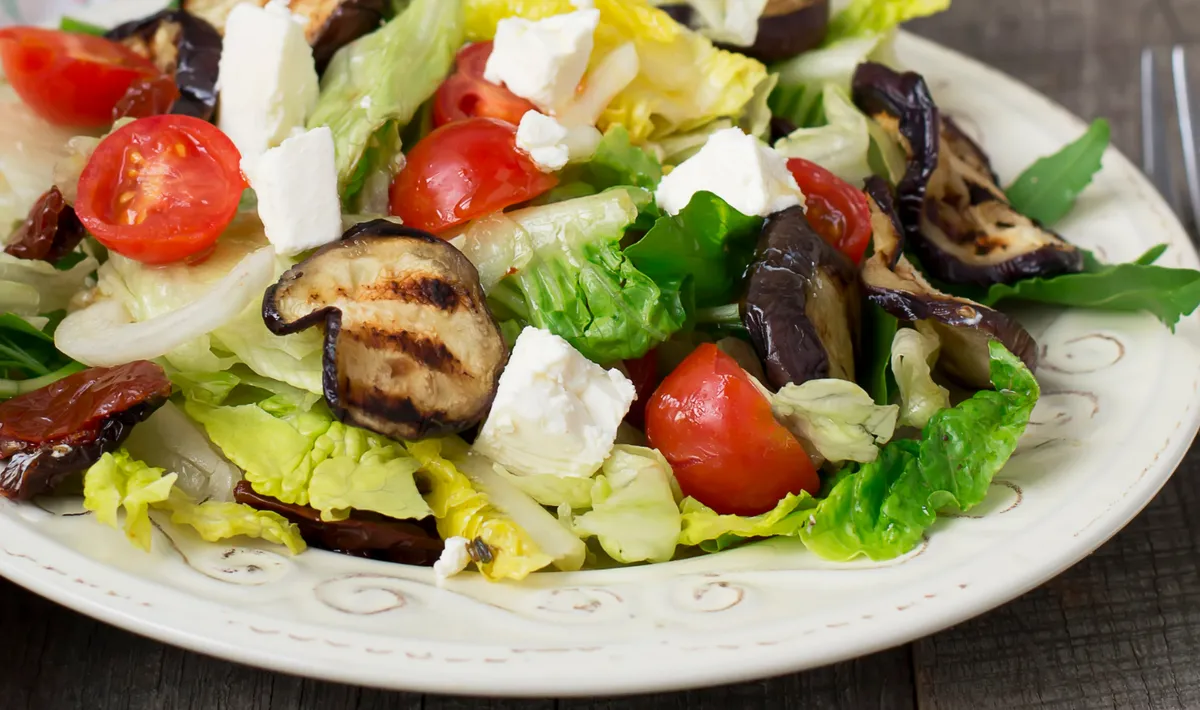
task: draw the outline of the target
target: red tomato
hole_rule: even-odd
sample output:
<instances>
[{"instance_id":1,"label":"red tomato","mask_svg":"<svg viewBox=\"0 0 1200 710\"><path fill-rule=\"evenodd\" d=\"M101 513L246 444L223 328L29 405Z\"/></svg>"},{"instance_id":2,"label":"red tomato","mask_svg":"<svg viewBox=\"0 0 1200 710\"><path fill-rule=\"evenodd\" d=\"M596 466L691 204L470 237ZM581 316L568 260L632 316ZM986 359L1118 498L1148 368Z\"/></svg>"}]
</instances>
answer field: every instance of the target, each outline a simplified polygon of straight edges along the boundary
<instances>
[{"instance_id":1,"label":"red tomato","mask_svg":"<svg viewBox=\"0 0 1200 710\"><path fill-rule=\"evenodd\" d=\"M558 182L554 175L541 172L529 157L518 151L515 145L516 128L511 124L488 118L472 118L438 128L414 146L408 154L405 168L398 174L391 187L390 212L412 227L436 233L465 222L531 199L553 188Z\"/></svg>"},{"instance_id":2,"label":"red tomato","mask_svg":"<svg viewBox=\"0 0 1200 710\"><path fill-rule=\"evenodd\" d=\"M653 349L641 358L624 361L624 365L629 378L634 385L637 396L625 418L631 424L642 430L645 425L645 413L648 402L660 380L658 373L657 353Z\"/></svg>"},{"instance_id":3,"label":"red tomato","mask_svg":"<svg viewBox=\"0 0 1200 710\"><path fill-rule=\"evenodd\" d=\"M787 165L806 197L807 219L813 227L823 238L856 263L861 262L872 235L868 202L864 193L815 163L799 158L788 159Z\"/></svg>"},{"instance_id":4,"label":"red tomato","mask_svg":"<svg viewBox=\"0 0 1200 710\"><path fill-rule=\"evenodd\" d=\"M492 42L471 44L460 51L457 58L457 72L448 78L437 91L433 109L433 124L438 127L473 117L486 117L499 119L517 125L526 112L537 109L532 103L515 95L506 88L486 81L483 77L486 64L492 50Z\"/></svg>"},{"instance_id":5,"label":"red tomato","mask_svg":"<svg viewBox=\"0 0 1200 710\"><path fill-rule=\"evenodd\" d=\"M821 486L818 475L801 443L774 418L768 401L734 359L711 344L701 345L663 381L647 405L646 432L651 445L667 457L685 495L690 495L721 514L754 515L770 511L785 495L805 490L815 494Z\"/></svg>"},{"instance_id":6,"label":"red tomato","mask_svg":"<svg viewBox=\"0 0 1200 710\"><path fill-rule=\"evenodd\" d=\"M80 178L75 208L82 223L103 244L117 253L145 263L156 264L173 262L208 252L235 215L247 182L240 171L240 154L230 139L216 127L199 119L178 114L139 119L105 138L92 155Z\"/></svg>"},{"instance_id":7,"label":"red tomato","mask_svg":"<svg viewBox=\"0 0 1200 710\"><path fill-rule=\"evenodd\" d=\"M114 108L136 81L159 78L163 74L149 61L119 43L100 37L29 27L12 27L0 30L0 56L6 76L16 92L39 116L55 124L78 126L100 126L114 121Z\"/></svg>"}]
</instances>

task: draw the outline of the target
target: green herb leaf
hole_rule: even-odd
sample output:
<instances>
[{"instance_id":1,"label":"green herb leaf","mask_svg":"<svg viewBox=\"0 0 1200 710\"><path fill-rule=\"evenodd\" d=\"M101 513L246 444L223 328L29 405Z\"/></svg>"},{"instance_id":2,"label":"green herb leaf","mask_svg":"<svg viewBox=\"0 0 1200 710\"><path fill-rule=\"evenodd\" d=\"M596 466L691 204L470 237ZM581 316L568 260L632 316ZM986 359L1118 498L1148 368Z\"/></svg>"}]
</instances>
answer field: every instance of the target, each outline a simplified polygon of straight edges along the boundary
<instances>
[{"instance_id":1,"label":"green herb leaf","mask_svg":"<svg viewBox=\"0 0 1200 710\"><path fill-rule=\"evenodd\" d=\"M67 16L64 16L60 22L60 28L62 31L79 34L84 34L96 36L104 36L108 30L103 27Z\"/></svg>"},{"instance_id":2,"label":"green herb leaf","mask_svg":"<svg viewBox=\"0 0 1200 710\"><path fill-rule=\"evenodd\" d=\"M1110 143L1111 130L1108 121L1100 119L1093 123L1082 137L1053 155L1042 158L1025 170L1007 190L1007 197L1018 212L1047 225L1052 225L1064 217L1073 207L1079 194L1090 184L1094 176L1101 168L1102 158Z\"/></svg>"},{"instance_id":3,"label":"green herb leaf","mask_svg":"<svg viewBox=\"0 0 1200 710\"><path fill-rule=\"evenodd\" d=\"M43 387L68 375L81 370L82 366L58 352L49 333L35 327L21 317L11 313L0 314L0 371L0 399L6 399ZM47 322L47 326L57 326L58 319Z\"/></svg>"}]
</instances>

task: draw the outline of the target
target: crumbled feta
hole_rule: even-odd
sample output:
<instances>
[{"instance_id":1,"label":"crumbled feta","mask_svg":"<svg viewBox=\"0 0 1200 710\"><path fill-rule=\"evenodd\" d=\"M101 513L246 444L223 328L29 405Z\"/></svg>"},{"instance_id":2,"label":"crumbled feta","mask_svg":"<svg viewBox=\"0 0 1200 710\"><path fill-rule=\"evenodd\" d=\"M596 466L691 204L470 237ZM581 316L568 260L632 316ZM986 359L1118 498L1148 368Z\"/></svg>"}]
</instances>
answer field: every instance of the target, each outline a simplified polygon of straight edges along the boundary
<instances>
[{"instance_id":1,"label":"crumbled feta","mask_svg":"<svg viewBox=\"0 0 1200 710\"><path fill-rule=\"evenodd\" d=\"M312 51L306 39L304 21L288 12L286 3L273 2L263 9L247 2L234 6L226 24L218 80L220 107L219 128L228 135L245 158L255 158L285 140L293 129L302 125L315 107L319 92L319 82Z\"/></svg>"},{"instance_id":2,"label":"crumbled feta","mask_svg":"<svg viewBox=\"0 0 1200 710\"><path fill-rule=\"evenodd\" d=\"M501 376L492 409L475 442L474 449L514 473L588 477L598 470L613 448L618 429L636 396L633 383L617 370L607 370L590 361L558 335L528 326L519 335L506 368Z\"/></svg>"},{"instance_id":3,"label":"crumbled feta","mask_svg":"<svg viewBox=\"0 0 1200 710\"><path fill-rule=\"evenodd\" d=\"M567 163L584 161L594 155L602 137L598 130L590 125L566 127L550 116L532 110L525 113L519 125L516 136L516 147L530 156L542 172L555 172L562 169Z\"/></svg>"},{"instance_id":4,"label":"crumbled feta","mask_svg":"<svg viewBox=\"0 0 1200 710\"><path fill-rule=\"evenodd\" d=\"M256 159L242 161L242 168L257 196L259 213L268 239L280 255L292 255L336 241L343 234L333 135L329 127L320 127L285 139L282 144L267 151Z\"/></svg>"},{"instance_id":5,"label":"crumbled feta","mask_svg":"<svg viewBox=\"0 0 1200 710\"><path fill-rule=\"evenodd\" d=\"M434 564L433 568L438 581L442 581L463 571L469 566L471 559L468 549L470 542L467 538L455 536L444 540L444 551Z\"/></svg>"},{"instance_id":6,"label":"crumbled feta","mask_svg":"<svg viewBox=\"0 0 1200 710\"><path fill-rule=\"evenodd\" d=\"M574 12L553 16L537 21L515 18L501 19L497 26L493 49L485 68L484 78L491 83L505 85L511 92L532 102L544 111L552 112L567 105L575 96L576 90L586 71L593 47L593 38L600 16L597 9L582 9Z\"/></svg>"},{"instance_id":7,"label":"crumbled feta","mask_svg":"<svg viewBox=\"0 0 1200 710\"><path fill-rule=\"evenodd\" d=\"M765 217L790 207L803 204L804 196L787 166L786 158L754 137L746 134L738 128L729 128L713 133L699 152L679 165L662 179L656 191L657 204L668 213L674 215L681 211L698 191L707 191L714 193L743 214Z\"/></svg>"}]
</instances>

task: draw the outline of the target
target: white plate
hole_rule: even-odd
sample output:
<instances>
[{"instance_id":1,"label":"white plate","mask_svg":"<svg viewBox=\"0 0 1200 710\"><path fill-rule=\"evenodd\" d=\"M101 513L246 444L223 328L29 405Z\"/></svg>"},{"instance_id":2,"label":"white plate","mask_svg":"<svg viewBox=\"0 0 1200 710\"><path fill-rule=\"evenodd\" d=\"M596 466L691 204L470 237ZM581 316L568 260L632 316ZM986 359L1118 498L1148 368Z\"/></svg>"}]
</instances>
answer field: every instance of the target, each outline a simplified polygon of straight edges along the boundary
<instances>
[{"instance_id":1,"label":"white plate","mask_svg":"<svg viewBox=\"0 0 1200 710\"><path fill-rule=\"evenodd\" d=\"M291 673L394 689L494 695L585 695L667 690L745 680L817 666L900 644L982 613L1053 577L1100 545L1146 505L1178 465L1198 429L1200 373L1200 318L1188 318L1173 336L1149 316L1042 311L1021 316L1043 347L1039 377L1045 393L1021 447L983 505L971 515L939 521L919 551L887 565L824 563L785 540L707 557L641 568L534 576L525 584L488 584L470 575L436 588L430 570L368 562L314 550L292 560L265 548L206 545L179 529L156 533L154 554L139 553L118 533L87 519L27 505L0 504L0 574L46 597L112 624L196 651ZM906 64L925 73L940 104L989 150L1001 175L1010 178L1025 165L1080 135L1084 124L1054 104L1003 75L929 42L903 35L897 49ZM1112 150L1102 173L1062 228L1066 235L1110 260L1129 260L1159 241L1171 243L1164 264L1200 267L1185 233L1157 194L1124 157Z\"/></svg>"}]
</instances>

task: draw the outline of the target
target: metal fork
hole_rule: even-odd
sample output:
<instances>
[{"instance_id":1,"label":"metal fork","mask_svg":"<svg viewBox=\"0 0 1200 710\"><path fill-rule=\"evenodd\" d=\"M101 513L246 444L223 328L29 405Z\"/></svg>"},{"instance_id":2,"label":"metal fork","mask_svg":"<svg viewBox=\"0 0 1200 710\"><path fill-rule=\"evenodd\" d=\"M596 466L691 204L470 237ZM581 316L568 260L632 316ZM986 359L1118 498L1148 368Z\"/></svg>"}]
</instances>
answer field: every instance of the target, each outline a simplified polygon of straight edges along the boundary
<instances>
[{"instance_id":1,"label":"metal fork","mask_svg":"<svg viewBox=\"0 0 1200 710\"><path fill-rule=\"evenodd\" d=\"M1197 128L1190 95L1186 47L1177 44L1169 52L1177 127L1179 131L1186 179L1188 207L1186 216L1181 210L1173 188L1172 173L1168 144L1169 120L1165 114L1157 68L1158 51L1153 46L1143 49L1141 60L1142 91L1141 95L1143 154L1143 170L1166 200L1180 216L1189 219L1193 226L1200 222L1200 158L1197 154Z\"/></svg>"}]
</instances>

